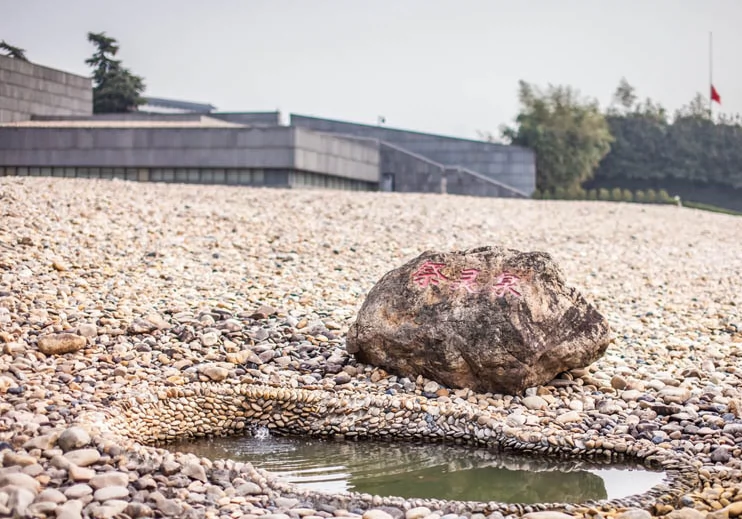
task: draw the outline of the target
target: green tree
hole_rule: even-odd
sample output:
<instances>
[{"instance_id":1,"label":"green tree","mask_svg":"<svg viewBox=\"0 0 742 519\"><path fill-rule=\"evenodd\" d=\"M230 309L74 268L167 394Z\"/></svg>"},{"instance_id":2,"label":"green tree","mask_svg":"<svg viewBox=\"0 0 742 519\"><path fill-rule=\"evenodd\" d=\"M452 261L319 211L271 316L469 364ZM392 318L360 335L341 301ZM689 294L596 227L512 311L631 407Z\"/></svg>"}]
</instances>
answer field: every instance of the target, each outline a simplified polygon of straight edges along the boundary
<instances>
[{"instance_id":1,"label":"green tree","mask_svg":"<svg viewBox=\"0 0 742 519\"><path fill-rule=\"evenodd\" d=\"M593 176L594 170L609 151L612 138L604 116L600 111L596 101L581 98L578 92L570 87L549 85L545 92L521 80L519 84L519 100L521 107L514 127L501 127L502 136L510 143L531 148L537 153L537 187L542 191L559 187L565 190L576 187Z\"/></svg>"},{"instance_id":2,"label":"green tree","mask_svg":"<svg viewBox=\"0 0 742 519\"><path fill-rule=\"evenodd\" d=\"M632 112L636 105L638 97L635 89L624 77L619 81L619 85L614 93L612 103L608 111L609 114L624 114Z\"/></svg>"},{"instance_id":3,"label":"green tree","mask_svg":"<svg viewBox=\"0 0 742 519\"><path fill-rule=\"evenodd\" d=\"M589 200L593 201L598 199L598 195L597 190L593 189L591 189L587 191L587 200Z\"/></svg>"},{"instance_id":4,"label":"green tree","mask_svg":"<svg viewBox=\"0 0 742 519\"><path fill-rule=\"evenodd\" d=\"M640 203L646 203L647 199L645 192L642 190L637 190L635 193L634 198L635 202Z\"/></svg>"},{"instance_id":5,"label":"green tree","mask_svg":"<svg viewBox=\"0 0 742 519\"><path fill-rule=\"evenodd\" d=\"M710 120L711 117L710 112L709 103L706 97L697 92L693 99L686 105L685 105L675 113L675 120L683 118L693 118L701 120Z\"/></svg>"},{"instance_id":6,"label":"green tree","mask_svg":"<svg viewBox=\"0 0 742 519\"><path fill-rule=\"evenodd\" d=\"M0 43L0 52L4 55L22 61L28 61L28 60L25 54L25 50L18 47L13 46L6 42L3 39Z\"/></svg>"},{"instance_id":7,"label":"green tree","mask_svg":"<svg viewBox=\"0 0 742 519\"><path fill-rule=\"evenodd\" d=\"M119 47L115 39L107 36L104 32L98 33L89 32L87 36L89 42L95 45L97 49L95 53L84 62L93 68L93 80L94 84L93 95L94 113L115 113L136 111L138 106L145 102L141 95L145 88L143 78L134 74L128 69L122 66L121 61L112 58L118 53Z\"/></svg>"},{"instance_id":8,"label":"green tree","mask_svg":"<svg viewBox=\"0 0 742 519\"><path fill-rule=\"evenodd\" d=\"M657 192L650 193L649 188L672 187L673 192L694 202L696 196L733 200L736 194L742 193L742 169L738 167L742 160L742 115L715 114L713 120L709 116L709 104L707 95L697 94L686 105L670 114L659 104L649 99L637 103L633 88L623 79L618 87L612 104L605 116L614 139L610 153L600 162L590 187L621 185L645 190L647 202L659 201ZM703 190L711 193L702 195Z\"/></svg>"},{"instance_id":9,"label":"green tree","mask_svg":"<svg viewBox=\"0 0 742 519\"><path fill-rule=\"evenodd\" d=\"M600 188L598 192L598 199L602 201L608 201L611 199L611 195L608 189L604 188Z\"/></svg>"},{"instance_id":10,"label":"green tree","mask_svg":"<svg viewBox=\"0 0 742 519\"><path fill-rule=\"evenodd\" d=\"M646 195L646 202L649 203L656 203L657 201L657 194L655 190L651 188L647 190Z\"/></svg>"},{"instance_id":11,"label":"green tree","mask_svg":"<svg viewBox=\"0 0 742 519\"><path fill-rule=\"evenodd\" d=\"M629 203L634 201L634 197L631 191L627 189L624 189L622 193L622 200L625 202L629 202Z\"/></svg>"},{"instance_id":12,"label":"green tree","mask_svg":"<svg viewBox=\"0 0 742 519\"><path fill-rule=\"evenodd\" d=\"M616 202L624 200L623 199L623 193L621 189L621 188L616 187L611 190L611 200Z\"/></svg>"}]
</instances>

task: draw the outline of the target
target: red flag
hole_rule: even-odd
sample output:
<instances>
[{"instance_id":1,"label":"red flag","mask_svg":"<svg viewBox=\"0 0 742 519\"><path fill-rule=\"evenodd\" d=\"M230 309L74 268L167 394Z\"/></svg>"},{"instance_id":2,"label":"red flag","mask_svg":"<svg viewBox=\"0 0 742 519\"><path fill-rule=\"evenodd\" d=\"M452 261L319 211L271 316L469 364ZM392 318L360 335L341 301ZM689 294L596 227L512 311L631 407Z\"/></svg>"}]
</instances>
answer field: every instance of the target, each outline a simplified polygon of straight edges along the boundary
<instances>
[{"instance_id":1,"label":"red flag","mask_svg":"<svg viewBox=\"0 0 742 519\"><path fill-rule=\"evenodd\" d=\"M719 104L721 105L721 98L718 92L712 84L711 86L711 101L715 101Z\"/></svg>"}]
</instances>

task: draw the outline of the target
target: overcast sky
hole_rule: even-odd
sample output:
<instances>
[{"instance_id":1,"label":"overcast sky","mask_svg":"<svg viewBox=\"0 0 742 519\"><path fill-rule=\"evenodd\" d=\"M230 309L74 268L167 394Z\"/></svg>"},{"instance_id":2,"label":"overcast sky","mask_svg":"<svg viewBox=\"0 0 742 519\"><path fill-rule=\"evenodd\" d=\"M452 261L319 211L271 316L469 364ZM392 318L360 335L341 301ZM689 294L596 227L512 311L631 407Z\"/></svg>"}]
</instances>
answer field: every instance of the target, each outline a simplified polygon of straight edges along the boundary
<instances>
[{"instance_id":1,"label":"overcast sky","mask_svg":"<svg viewBox=\"0 0 742 519\"><path fill-rule=\"evenodd\" d=\"M742 0L215 0L208 2L201 0L0 0L0 38L25 49L31 61L82 75L91 73L83 61L94 51L86 39L87 31L105 32L119 41L122 62L146 81L148 95L215 104L219 110L291 112L375 124L379 114L386 117L387 125L473 138L478 130L496 131L501 123L511 122L517 111L517 85L519 78L543 86L549 83L571 85L606 105L621 77L625 76L642 97L650 97L672 110L686 104L698 91L707 96L709 77L709 31L714 31L714 83L722 98L721 112L742 113Z\"/></svg>"}]
</instances>

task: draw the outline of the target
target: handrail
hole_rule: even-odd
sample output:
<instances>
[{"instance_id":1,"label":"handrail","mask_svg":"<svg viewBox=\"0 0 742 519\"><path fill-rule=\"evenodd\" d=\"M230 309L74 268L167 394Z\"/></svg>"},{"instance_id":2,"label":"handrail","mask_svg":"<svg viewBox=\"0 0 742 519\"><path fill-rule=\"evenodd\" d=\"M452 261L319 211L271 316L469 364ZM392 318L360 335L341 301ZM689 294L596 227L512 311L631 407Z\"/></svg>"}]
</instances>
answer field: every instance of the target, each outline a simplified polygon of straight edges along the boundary
<instances>
[{"instance_id":1,"label":"handrail","mask_svg":"<svg viewBox=\"0 0 742 519\"><path fill-rule=\"evenodd\" d=\"M498 186L514 193L525 198L530 198L530 196L524 192L500 182L482 174L459 165L449 166L448 165L447 169L464 173L475 177L479 179Z\"/></svg>"}]
</instances>

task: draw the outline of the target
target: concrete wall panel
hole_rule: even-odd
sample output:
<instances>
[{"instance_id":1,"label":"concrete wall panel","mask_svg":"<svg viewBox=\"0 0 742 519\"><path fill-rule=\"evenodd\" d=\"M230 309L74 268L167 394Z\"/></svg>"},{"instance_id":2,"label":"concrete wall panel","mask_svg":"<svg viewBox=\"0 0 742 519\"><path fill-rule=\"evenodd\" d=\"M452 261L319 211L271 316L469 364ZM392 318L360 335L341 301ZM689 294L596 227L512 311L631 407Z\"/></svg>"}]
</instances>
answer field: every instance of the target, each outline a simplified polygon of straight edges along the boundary
<instances>
[{"instance_id":1,"label":"concrete wall panel","mask_svg":"<svg viewBox=\"0 0 742 519\"><path fill-rule=\"evenodd\" d=\"M380 154L377 143L369 143L328 134L315 133L302 128L292 128L294 138L293 143L295 151L295 168L303 171L323 173L345 178L370 182L379 182L379 172Z\"/></svg>"},{"instance_id":2,"label":"concrete wall panel","mask_svg":"<svg viewBox=\"0 0 742 519\"><path fill-rule=\"evenodd\" d=\"M92 115L92 83L90 79L34 64L17 60L4 56L0 56L0 121L7 122L29 120L32 115Z\"/></svg>"},{"instance_id":3,"label":"concrete wall panel","mask_svg":"<svg viewBox=\"0 0 742 519\"><path fill-rule=\"evenodd\" d=\"M443 166L419 155L413 154L401 148L381 142L381 179L386 175L393 175L393 191L400 192L427 192L440 193L442 188L441 182L444 170Z\"/></svg>"},{"instance_id":4,"label":"concrete wall panel","mask_svg":"<svg viewBox=\"0 0 742 519\"><path fill-rule=\"evenodd\" d=\"M267 136L255 135L255 129L243 128L221 129L121 128L90 129L85 128L0 127L0 166L34 166L147 167L284 168L289 169L293 167L295 156L292 145L292 129L287 127L266 130ZM239 140L252 144L267 143L273 146L236 146ZM253 132L252 138L240 137L241 133Z\"/></svg>"}]
</instances>

